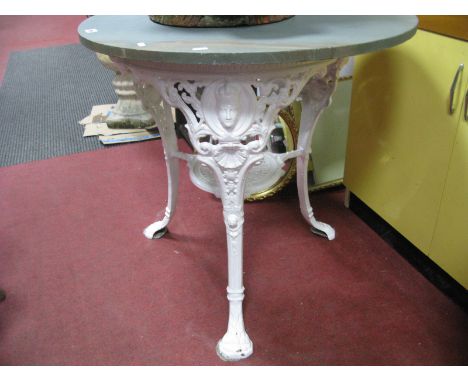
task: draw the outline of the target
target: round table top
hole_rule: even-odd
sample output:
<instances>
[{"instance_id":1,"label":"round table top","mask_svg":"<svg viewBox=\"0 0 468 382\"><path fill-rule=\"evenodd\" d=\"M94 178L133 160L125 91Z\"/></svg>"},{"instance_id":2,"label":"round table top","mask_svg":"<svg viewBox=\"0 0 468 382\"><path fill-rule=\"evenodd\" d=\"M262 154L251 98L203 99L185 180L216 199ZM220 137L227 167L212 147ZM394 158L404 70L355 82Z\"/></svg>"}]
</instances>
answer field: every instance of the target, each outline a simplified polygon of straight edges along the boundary
<instances>
[{"instance_id":1,"label":"round table top","mask_svg":"<svg viewBox=\"0 0 468 382\"><path fill-rule=\"evenodd\" d=\"M94 16L83 21L78 28L81 43L92 50L115 57L171 63L189 64L282 64L322 60L346 57L386 48L402 43L413 36L416 31L418 20L416 16L296 16L284 21L266 25L224 28L186 28L160 25L151 21L148 16Z\"/></svg>"}]
</instances>

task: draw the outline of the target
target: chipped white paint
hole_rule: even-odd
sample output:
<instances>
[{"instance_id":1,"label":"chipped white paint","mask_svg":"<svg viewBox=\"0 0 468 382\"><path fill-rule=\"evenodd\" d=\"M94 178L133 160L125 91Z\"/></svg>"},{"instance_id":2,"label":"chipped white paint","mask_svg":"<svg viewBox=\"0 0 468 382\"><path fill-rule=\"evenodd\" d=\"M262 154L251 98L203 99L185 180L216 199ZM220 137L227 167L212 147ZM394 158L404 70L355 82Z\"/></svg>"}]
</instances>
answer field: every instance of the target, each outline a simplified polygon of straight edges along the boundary
<instances>
[{"instance_id":1,"label":"chipped white paint","mask_svg":"<svg viewBox=\"0 0 468 382\"><path fill-rule=\"evenodd\" d=\"M120 65L132 74L144 106L153 116L159 128L163 142L168 174L168 202L163 219L152 224L145 229L144 233L147 238L163 236L175 210L179 175L178 158L187 160L191 171L192 180L200 182L199 186L220 196L223 206L223 215L226 228L228 256L228 279L227 296L229 303L229 316L227 332L218 343L217 352L223 360L239 360L250 356L253 351L253 345L245 329L242 308L244 293L242 265L243 261L243 230L244 216L243 205L246 192L246 179L250 169L267 161L274 164L265 167L274 175L287 159L297 157L297 182L302 215L315 231L331 240L335 237L334 229L327 224L317 221L310 205L307 187L307 167L313 130L321 113L329 104L336 85L338 73L345 60L332 60L296 65L222 65L215 68L209 65L169 65L161 63L144 63L120 59ZM301 93L303 108L297 150L282 154L276 154L269 151L268 141L279 111L293 102ZM190 138L196 153L186 154L178 151L170 106L180 109L185 115ZM203 172L207 172L217 180L216 185L203 183Z\"/></svg>"}]
</instances>

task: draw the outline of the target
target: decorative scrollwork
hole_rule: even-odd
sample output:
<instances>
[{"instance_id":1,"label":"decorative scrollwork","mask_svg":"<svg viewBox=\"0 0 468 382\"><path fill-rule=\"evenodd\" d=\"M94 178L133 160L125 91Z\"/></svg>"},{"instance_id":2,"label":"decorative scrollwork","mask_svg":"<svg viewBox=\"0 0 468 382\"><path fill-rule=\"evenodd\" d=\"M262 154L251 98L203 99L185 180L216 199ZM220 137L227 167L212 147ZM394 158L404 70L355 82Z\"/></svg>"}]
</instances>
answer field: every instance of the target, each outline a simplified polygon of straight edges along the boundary
<instances>
[{"instance_id":1,"label":"decorative scrollwork","mask_svg":"<svg viewBox=\"0 0 468 382\"><path fill-rule=\"evenodd\" d=\"M306 68L289 76L260 79L253 77L234 81L229 78L217 78L211 81L204 79L199 80L161 79L157 80L164 96L172 106L177 107L182 110L187 120L194 147L200 155L215 155L223 157L219 151L226 150L226 155L235 162L241 164L246 149L249 153L259 153L265 148L269 134L274 127L274 121L280 109L290 104L294 100L309 77L310 68ZM219 163L224 166L225 161ZM240 158L234 158L238 154Z\"/></svg>"}]
</instances>

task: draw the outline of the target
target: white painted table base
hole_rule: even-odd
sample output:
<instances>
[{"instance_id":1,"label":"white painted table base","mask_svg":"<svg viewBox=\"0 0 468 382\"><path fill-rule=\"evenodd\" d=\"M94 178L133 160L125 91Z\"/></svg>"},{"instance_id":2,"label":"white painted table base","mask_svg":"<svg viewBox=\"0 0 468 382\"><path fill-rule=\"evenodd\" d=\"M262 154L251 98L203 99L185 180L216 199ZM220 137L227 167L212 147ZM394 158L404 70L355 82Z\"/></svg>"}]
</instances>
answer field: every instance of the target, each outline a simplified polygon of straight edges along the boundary
<instances>
[{"instance_id":1,"label":"white painted table base","mask_svg":"<svg viewBox=\"0 0 468 382\"><path fill-rule=\"evenodd\" d=\"M226 226L228 254L228 278L227 297L229 301L229 318L227 332L217 344L217 353L223 360L239 360L250 356L253 351L253 345L244 327L242 308L244 290L242 277L243 247L244 198L246 173L255 165L259 165L268 157L272 157L279 168L290 158L297 157L297 184L302 215L311 226L313 231L332 240L336 234L331 226L316 220L308 197L307 169L313 129L321 113L329 104L336 85L339 70L346 60L340 59L301 64L277 65L224 65L216 67L206 65L167 65L160 63L144 63L113 58L125 70L132 74L144 106L152 115L158 125L164 147L168 178L168 201L164 217L150 225L144 231L145 236L150 239L164 235L175 211L177 195L180 158L186 160L192 169L197 160L210 168L217 177L223 208L224 221ZM279 111L293 102L300 94L303 105L297 150L281 154L269 152L267 143ZM188 122L188 132L197 154L186 154L178 151L171 106L178 108L183 112Z\"/></svg>"}]
</instances>

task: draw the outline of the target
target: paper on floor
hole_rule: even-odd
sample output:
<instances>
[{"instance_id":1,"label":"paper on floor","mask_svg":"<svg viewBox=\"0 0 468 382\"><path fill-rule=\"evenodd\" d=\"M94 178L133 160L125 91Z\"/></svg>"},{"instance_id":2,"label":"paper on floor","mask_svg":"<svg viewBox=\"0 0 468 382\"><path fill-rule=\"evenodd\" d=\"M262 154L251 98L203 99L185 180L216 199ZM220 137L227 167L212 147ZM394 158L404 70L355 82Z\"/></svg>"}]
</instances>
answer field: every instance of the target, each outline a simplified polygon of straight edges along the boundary
<instances>
[{"instance_id":1,"label":"paper on floor","mask_svg":"<svg viewBox=\"0 0 468 382\"><path fill-rule=\"evenodd\" d=\"M110 144L133 142L160 138L160 136L156 126L153 126L146 129L110 129L104 121L114 107L114 104L94 105L90 115L82 119L79 123L84 126L84 130L83 137L87 137L98 136L100 142L107 145Z\"/></svg>"}]
</instances>

